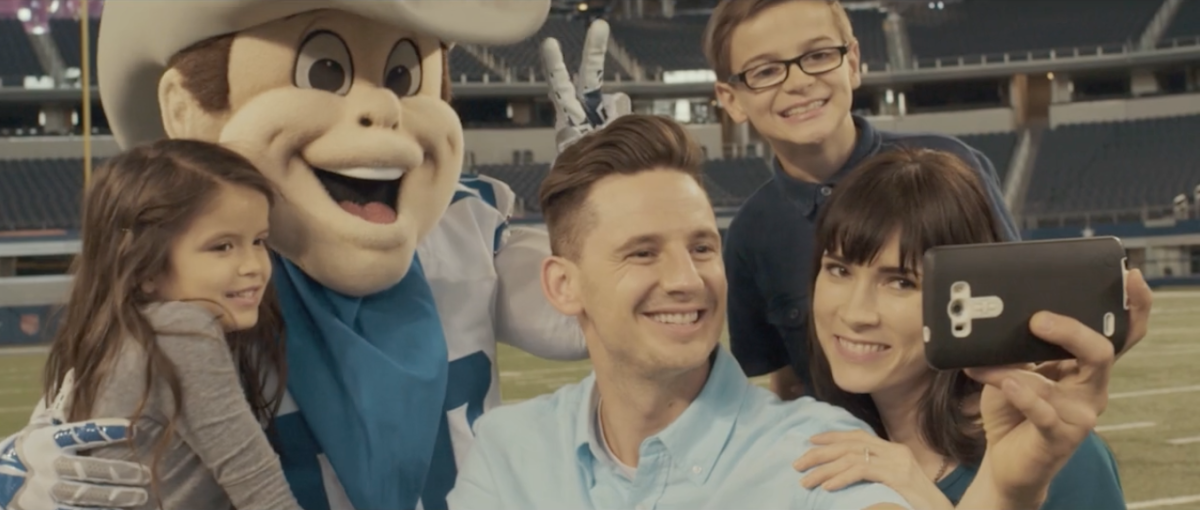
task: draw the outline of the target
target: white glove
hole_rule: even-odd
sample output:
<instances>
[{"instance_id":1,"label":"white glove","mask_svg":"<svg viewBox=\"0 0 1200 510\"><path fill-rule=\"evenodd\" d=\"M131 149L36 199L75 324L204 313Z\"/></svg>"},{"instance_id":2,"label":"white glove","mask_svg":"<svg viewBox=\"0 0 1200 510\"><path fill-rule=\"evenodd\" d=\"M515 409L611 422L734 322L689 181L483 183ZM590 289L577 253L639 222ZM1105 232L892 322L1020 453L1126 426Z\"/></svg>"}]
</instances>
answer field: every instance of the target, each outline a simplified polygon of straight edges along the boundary
<instances>
[{"instance_id":1,"label":"white glove","mask_svg":"<svg viewBox=\"0 0 1200 510\"><path fill-rule=\"evenodd\" d=\"M542 45L542 57L545 74L551 89L549 96L556 108L556 141L558 153L582 136L609 123L613 119L631 112L631 101L625 93L603 94L601 90L610 29L606 21L597 19L589 28L585 39L579 72L573 82L566 68L559 43L555 38L547 38Z\"/></svg>"},{"instance_id":2,"label":"white glove","mask_svg":"<svg viewBox=\"0 0 1200 510\"><path fill-rule=\"evenodd\" d=\"M126 419L101 419L70 423L63 423L73 386L73 373L68 373L56 401L48 409L40 402L25 429L0 442L0 510L77 510L107 508L128 508L143 505L149 496L143 487L149 483L149 470L137 463L76 456L77 452L97 447L126 443L130 424Z\"/></svg>"}]
</instances>

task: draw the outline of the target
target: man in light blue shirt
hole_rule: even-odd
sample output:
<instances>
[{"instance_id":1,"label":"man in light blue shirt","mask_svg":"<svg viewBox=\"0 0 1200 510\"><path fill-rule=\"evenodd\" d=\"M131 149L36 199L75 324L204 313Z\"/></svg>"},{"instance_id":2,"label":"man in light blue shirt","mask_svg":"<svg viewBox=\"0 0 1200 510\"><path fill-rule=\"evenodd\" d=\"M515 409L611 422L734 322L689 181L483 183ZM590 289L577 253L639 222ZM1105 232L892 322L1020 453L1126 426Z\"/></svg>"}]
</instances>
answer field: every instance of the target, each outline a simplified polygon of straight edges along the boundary
<instances>
[{"instance_id":1,"label":"man in light blue shirt","mask_svg":"<svg viewBox=\"0 0 1200 510\"><path fill-rule=\"evenodd\" d=\"M790 463L810 447L810 436L832 430L871 429L842 409L809 399L785 403L749 382L733 358L718 343L723 327L726 289L717 224L702 183L702 155L683 127L663 117L625 116L565 150L552 172L543 185L542 201L554 255L543 264L543 289L551 303L568 315L579 316L595 372L579 384L566 386L553 394L491 411L476 423L477 439L447 500L451 510L628 508L641 509L892 509L911 508L899 494L882 484L859 484L834 492L804 489Z\"/></svg>"},{"instance_id":2,"label":"man in light blue shirt","mask_svg":"<svg viewBox=\"0 0 1200 510\"><path fill-rule=\"evenodd\" d=\"M633 508L638 510L695 509L807 509L892 510L912 508L895 490L879 483L860 482L835 491L803 488L792 462L814 446L808 440L823 431L872 430L845 410L805 397L787 403L749 382L732 356L719 345L726 309L726 285L716 220L704 188L701 152L684 127L662 116L626 115L564 149L543 184L540 198L553 253L541 266L542 291L553 306L580 323L595 372L581 382L524 403L497 408L475 422L476 440L446 501L452 510ZM1041 507L1051 480L1080 445L1107 404L1107 384L1114 359L1111 342L1079 323L1055 325L1056 341L1077 356L1069 375L1052 381L1027 368L995 367L972 371L988 387L980 403L988 446L978 474L958 506L975 509L1025 509ZM847 451L837 462L855 469L871 465L872 451Z\"/></svg>"}]
</instances>

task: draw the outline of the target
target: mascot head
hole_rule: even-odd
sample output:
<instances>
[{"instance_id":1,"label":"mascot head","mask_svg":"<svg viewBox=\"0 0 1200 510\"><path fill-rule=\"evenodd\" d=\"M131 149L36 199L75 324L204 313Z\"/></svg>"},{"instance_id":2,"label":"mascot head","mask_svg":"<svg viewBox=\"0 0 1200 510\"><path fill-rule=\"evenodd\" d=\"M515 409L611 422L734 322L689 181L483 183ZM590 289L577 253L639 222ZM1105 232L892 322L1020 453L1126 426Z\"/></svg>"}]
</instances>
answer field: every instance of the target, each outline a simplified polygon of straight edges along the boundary
<instances>
[{"instance_id":1,"label":"mascot head","mask_svg":"<svg viewBox=\"0 0 1200 510\"><path fill-rule=\"evenodd\" d=\"M408 272L416 247L449 205L464 161L461 123L448 103L447 53L451 43L508 44L536 33L549 13L549 0L109 0L105 4L98 44L98 78L102 102L117 141L124 148L165 137L197 139L225 144L250 158L277 186L282 196L272 214L272 247L327 288L352 296L366 296L396 284Z\"/></svg>"}]
</instances>

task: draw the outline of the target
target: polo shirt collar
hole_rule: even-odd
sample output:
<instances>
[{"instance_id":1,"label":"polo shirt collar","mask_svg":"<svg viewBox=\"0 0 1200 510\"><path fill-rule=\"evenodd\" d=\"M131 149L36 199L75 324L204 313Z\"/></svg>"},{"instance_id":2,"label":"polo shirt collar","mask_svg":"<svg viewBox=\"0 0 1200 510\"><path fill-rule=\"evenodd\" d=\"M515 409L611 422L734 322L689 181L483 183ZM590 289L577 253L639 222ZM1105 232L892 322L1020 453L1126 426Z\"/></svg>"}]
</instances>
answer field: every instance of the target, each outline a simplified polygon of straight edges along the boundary
<instances>
[{"instance_id":1,"label":"polo shirt collar","mask_svg":"<svg viewBox=\"0 0 1200 510\"><path fill-rule=\"evenodd\" d=\"M701 484L707 480L734 429L745 395L752 385L730 353L721 346L714 351L712 368L703 388L697 397L675 421L656 435L649 437L646 441L659 440L680 468L695 482ZM591 461L604 458L604 445L598 443L598 436L595 426L596 391L594 373L582 382L588 389L580 402L575 427L575 440L577 456L588 476L592 476Z\"/></svg>"},{"instance_id":2,"label":"polo shirt collar","mask_svg":"<svg viewBox=\"0 0 1200 510\"><path fill-rule=\"evenodd\" d=\"M772 159L773 179L788 199L798 206L805 216L811 217L821 203L822 204L835 184L870 155L877 153L882 143L882 136L863 116L851 115L857 133L855 146L847 163L825 182L817 183L802 181L787 174L779 163L778 158Z\"/></svg>"}]
</instances>

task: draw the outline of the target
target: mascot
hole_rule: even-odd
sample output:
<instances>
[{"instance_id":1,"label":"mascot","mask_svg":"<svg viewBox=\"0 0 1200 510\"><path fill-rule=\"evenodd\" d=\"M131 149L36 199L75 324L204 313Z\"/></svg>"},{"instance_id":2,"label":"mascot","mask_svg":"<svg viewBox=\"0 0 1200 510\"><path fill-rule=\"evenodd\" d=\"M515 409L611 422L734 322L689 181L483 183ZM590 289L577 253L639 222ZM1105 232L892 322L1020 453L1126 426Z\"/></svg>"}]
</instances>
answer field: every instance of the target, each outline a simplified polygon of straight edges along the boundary
<instances>
[{"instance_id":1,"label":"mascot","mask_svg":"<svg viewBox=\"0 0 1200 510\"><path fill-rule=\"evenodd\" d=\"M219 142L241 152L277 184L282 199L271 213L274 278L287 326L288 391L276 422L281 460L295 496L307 510L443 508L460 460L472 441L471 423L485 410L500 403L495 343L502 340L540 357L565 360L587 357L578 324L549 307L540 290L539 265L550 250L544 231L507 228L515 194L504 184L486 177L461 177L464 151L461 123L449 104L448 53L453 43L509 44L535 34L549 13L548 0L108 0L102 17L97 63L102 102L117 141L124 149L166 136ZM63 424L60 411L42 403L25 429L0 444L0 509L32 509L139 506L147 500L145 467L77 455L88 448L124 441L129 423L119 417ZM599 93L608 27L600 21L589 32L577 85L569 80L556 41L544 45L561 147L629 109L628 97Z\"/></svg>"}]
</instances>

